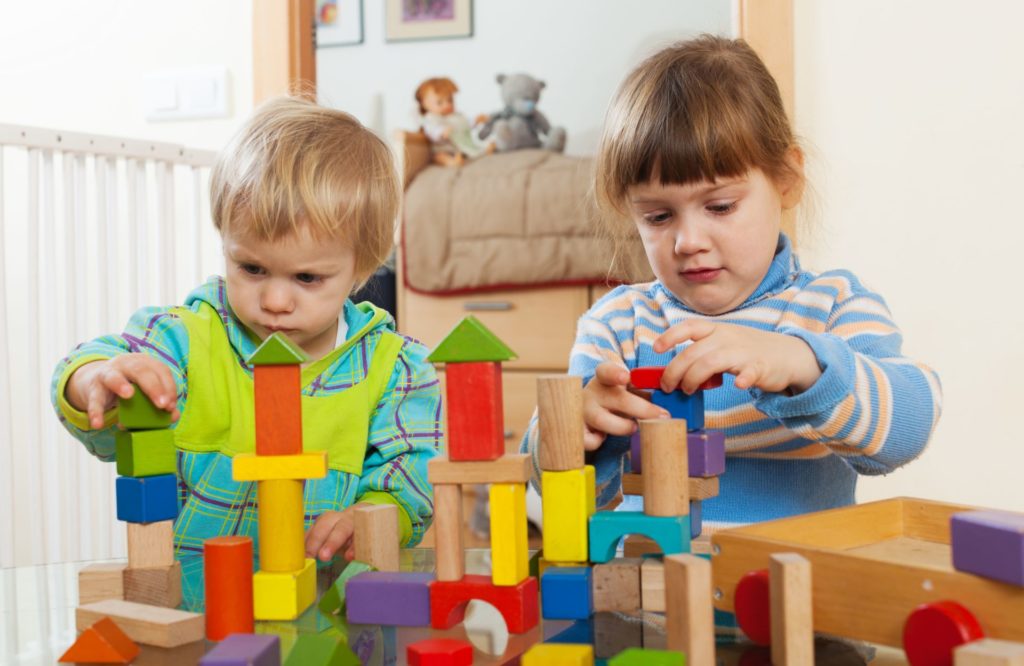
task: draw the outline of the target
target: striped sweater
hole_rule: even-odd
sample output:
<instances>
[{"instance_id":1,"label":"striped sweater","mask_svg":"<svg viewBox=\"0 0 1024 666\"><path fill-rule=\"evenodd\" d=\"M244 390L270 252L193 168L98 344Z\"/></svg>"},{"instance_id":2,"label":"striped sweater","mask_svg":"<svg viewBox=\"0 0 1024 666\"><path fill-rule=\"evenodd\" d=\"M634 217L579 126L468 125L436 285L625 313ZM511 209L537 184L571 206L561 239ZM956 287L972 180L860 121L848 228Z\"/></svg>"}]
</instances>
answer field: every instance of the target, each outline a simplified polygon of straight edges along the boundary
<instances>
[{"instance_id":1,"label":"striped sweater","mask_svg":"<svg viewBox=\"0 0 1024 666\"><path fill-rule=\"evenodd\" d=\"M815 274L802 270L786 235L781 235L773 262L757 290L733 312L708 317L689 309L659 282L620 286L601 299L579 320L575 343L570 354L569 372L589 382L601 361L621 362L628 368L666 365L674 352L655 354L651 343L669 327L691 317L741 325L798 337L812 348L823 374L809 390L795 396L737 389L726 374L723 387L707 392L705 428L725 430L728 460L718 496L703 503L703 518L710 532L728 525L759 521L852 504L858 474L885 474L915 459L924 449L941 412L941 386L933 370L901 354L902 337L881 296L865 288L855 276L844 269ZM621 474L628 469L629 438L610 436L591 457L597 473L599 507L614 501L621 487ZM535 415L521 445L524 452L531 452L537 466L538 432ZM642 497L627 497L618 509L635 510L642 508Z\"/></svg>"}]
</instances>

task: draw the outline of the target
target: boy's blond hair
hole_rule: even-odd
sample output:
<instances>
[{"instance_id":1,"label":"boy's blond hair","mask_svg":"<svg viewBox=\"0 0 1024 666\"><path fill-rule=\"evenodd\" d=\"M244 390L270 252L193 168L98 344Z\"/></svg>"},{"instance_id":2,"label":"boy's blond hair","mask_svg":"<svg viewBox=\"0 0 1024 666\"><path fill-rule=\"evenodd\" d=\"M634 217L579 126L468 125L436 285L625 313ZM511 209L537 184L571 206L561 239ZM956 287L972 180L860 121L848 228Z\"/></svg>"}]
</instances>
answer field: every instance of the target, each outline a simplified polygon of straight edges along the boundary
<instances>
[{"instance_id":1,"label":"boy's blond hair","mask_svg":"<svg viewBox=\"0 0 1024 666\"><path fill-rule=\"evenodd\" d=\"M387 145L350 115L296 97L279 97L261 105L220 154L211 174L211 211L215 226L222 235L229 232L273 241L306 229L317 239L341 239L355 248L355 273L358 287L385 261L392 248L400 188L395 165Z\"/></svg>"}]
</instances>

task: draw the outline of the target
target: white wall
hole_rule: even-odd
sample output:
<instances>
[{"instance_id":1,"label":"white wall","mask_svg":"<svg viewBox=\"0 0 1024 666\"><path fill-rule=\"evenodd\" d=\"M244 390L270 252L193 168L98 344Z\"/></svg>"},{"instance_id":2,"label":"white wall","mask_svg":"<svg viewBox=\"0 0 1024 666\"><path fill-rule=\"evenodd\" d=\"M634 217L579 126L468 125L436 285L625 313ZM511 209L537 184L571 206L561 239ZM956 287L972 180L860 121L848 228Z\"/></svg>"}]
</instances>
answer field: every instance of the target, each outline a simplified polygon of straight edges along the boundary
<instances>
[{"instance_id":1,"label":"white wall","mask_svg":"<svg viewBox=\"0 0 1024 666\"><path fill-rule=\"evenodd\" d=\"M646 0L637 3L618 0L521 0L515 3L478 0L474 3L474 36L466 39L389 43L384 42L384 1L364 1L364 44L317 50L318 93L323 103L349 111L370 127L389 136L396 129L416 129L414 91L422 80L435 76L449 76L460 87L455 107L469 118L503 108L495 76L499 73L526 72L548 83L538 107L553 124L568 128L567 153L590 154L596 147L604 112L617 84L638 61L666 44L703 32L732 34L731 0Z\"/></svg>"},{"instance_id":2,"label":"white wall","mask_svg":"<svg viewBox=\"0 0 1024 666\"><path fill-rule=\"evenodd\" d=\"M796 1L796 117L798 131L813 143L811 176L819 192L821 224L817 242L803 253L811 267L849 267L884 295L905 334L905 351L933 365L941 373L946 408L929 450L919 460L885 478L862 481L861 500L905 494L1024 511L1022 415L1024 364L1024 310L1018 303L1024 229L1021 196L1024 179L1024 46L1019 29L1024 23L1024 4L869 0L854 2Z\"/></svg>"}]
</instances>

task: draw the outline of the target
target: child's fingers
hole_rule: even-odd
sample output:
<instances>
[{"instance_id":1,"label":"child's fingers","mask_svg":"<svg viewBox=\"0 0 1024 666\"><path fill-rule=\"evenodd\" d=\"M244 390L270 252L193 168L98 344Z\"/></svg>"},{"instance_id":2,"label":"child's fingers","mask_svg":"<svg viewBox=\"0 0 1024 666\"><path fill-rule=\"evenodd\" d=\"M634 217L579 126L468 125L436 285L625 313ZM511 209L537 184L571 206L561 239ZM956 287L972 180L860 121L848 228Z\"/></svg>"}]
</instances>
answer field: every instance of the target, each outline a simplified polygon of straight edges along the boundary
<instances>
[{"instance_id":1,"label":"child's fingers","mask_svg":"<svg viewBox=\"0 0 1024 666\"><path fill-rule=\"evenodd\" d=\"M318 550L317 557L322 561L329 561L338 551L353 545L351 541L354 530L354 525L349 520L338 520L322 545Z\"/></svg>"},{"instance_id":2,"label":"child's fingers","mask_svg":"<svg viewBox=\"0 0 1024 666\"><path fill-rule=\"evenodd\" d=\"M174 401L171 397L173 390L166 387L159 372L147 363L146 366L135 370L133 379L146 396L159 408L168 410L173 409Z\"/></svg>"},{"instance_id":3,"label":"child's fingers","mask_svg":"<svg viewBox=\"0 0 1024 666\"><path fill-rule=\"evenodd\" d=\"M102 428L103 424L103 417L107 407L107 404L112 396L110 392L103 385L97 384L88 391L87 414L91 428L95 430Z\"/></svg>"},{"instance_id":4,"label":"child's fingers","mask_svg":"<svg viewBox=\"0 0 1024 666\"><path fill-rule=\"evenodd\" d=\"M112 365L109 365L102 373L99 378L99 383L106 389L120 398L130 398L134 393L134 388L126 375L121 371Z\"/></svg>"},{"instance_id":5,"label":"child's fingers","mask_svg":"<svg viewBox=\"0 0 1024 666\"><path fill-rule=\"evenodd\" d=\"M662 353L685 341L692 340L696 341L708 336L714 331L716 324L702 319L688 319L680 323L670 327L653 341L652 348L657 353Z\"/></svg>"},{"instance_id":6,"label":"child's fingers","mask_svg":"<svg viewBox=\"0 0 1024 666\"><path fill-rule=\"evenodd\" d=\"M592 429L611 435L627 436L632 434L636 427L635 422L631 419L618 416L607 410L601 407L588 410L584 409L584 419L587 426Z\"/></svg>"},{"instance_id":7,"label":"child's fingers","mask_svg":"<svg viewBox=\"0 0 1024 666\"><path fill-rule=\"evenodd\" d=\"M634 419L647 419L668 418L670 415L668 411L654 404L650 400L630 392L624 391L617 395L604 405L604 407L618 414Z\"/></svg>"},{"instance_id":8,"label":"child's fingers","mask_svg":"<svg viewBox=\"0 0 1024 666\"><path fill-rule=\"evenodd\" d=\"M750 365L742 370L735 378L734 384L737 389L744 390L751 388L757 383L759 376L756 366Z\"/></svg>"},{"instance_id":9,"label":"child's fingers","mask_svg":"<svg viewBox=\"0 0 1024 666\"><path fill-rule=\"evenodd\" d=\"M601 384L607 386L628 386L630 379L630 372L623 366L613 362L603 362L596 367L595 374L595 379Z\"/></svg>"},{"instance_id":10,"label":"child's fingers","mask_svg":"<svg viewBox=\"0 0 1024 666\"><path fill-rule=\"evenodd\" d=\"M590 428L585 426L584 431L584 438L583 443L585 451L594 451L600 448L606 436L606 433L595 431Z\"/></svg>"},{"instance_id":11,"label":"child's fingers","mask_svg":"<svg viewBox=\"0 0 1024 666\"><path fill-rule=\"evenodd\" d=\"M305 550L308 557L315 558L318 552L322 547L335 525L341 518L341 513L332 511L321 514L307 532L305 540Z\"/></svg>"}]
</instances>

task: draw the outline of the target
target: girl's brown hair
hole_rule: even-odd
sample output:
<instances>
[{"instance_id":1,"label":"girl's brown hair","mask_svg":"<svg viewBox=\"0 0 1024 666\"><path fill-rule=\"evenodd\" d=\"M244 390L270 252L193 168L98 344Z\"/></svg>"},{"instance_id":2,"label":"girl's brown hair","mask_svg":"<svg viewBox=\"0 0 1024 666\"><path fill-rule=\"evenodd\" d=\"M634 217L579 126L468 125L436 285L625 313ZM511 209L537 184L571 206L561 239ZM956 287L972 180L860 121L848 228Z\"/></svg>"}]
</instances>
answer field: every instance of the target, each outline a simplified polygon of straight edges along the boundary
<instances>
[{"instance_id":1,"label":"girl's brown hair","mask_svg":"<svg viewBox=\"0 0 1024 666\"><path fill-rule=\"evenodd\" d=\"M419 105L420 113L425 115L426 111L423 105L423 99L428 91L432 90L439 95L453 95L458 91L458 87L451 79L443 77L429 79L421 83L416 90L415 97Z\"/></svg>"}]
</instances>

